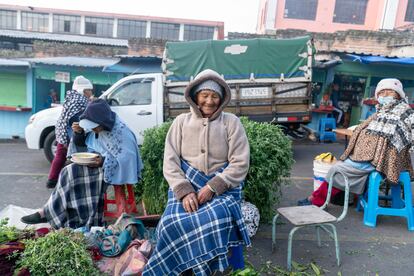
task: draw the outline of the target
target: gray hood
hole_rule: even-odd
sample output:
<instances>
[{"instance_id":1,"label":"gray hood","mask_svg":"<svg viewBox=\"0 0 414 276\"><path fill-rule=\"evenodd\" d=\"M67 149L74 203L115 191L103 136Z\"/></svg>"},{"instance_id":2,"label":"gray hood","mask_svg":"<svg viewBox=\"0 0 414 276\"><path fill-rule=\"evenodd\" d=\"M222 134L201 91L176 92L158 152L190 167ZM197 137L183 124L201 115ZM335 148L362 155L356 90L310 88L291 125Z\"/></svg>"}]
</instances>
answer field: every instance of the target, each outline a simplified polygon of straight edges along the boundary
<instances>
[{"instance_id":1,"label":"gray hood","mask_svg":"<svg viewBox=\"0 0 414 276\"><path fill-rule=\"evenodd\" d=\"M189 103L192 110L197 116L202 117L201 111L199 109L197 105L191 96L192 94L192 90L199 84L207 80L214 80L223 87L223 97L220 104L219 108L217 110L209 119L211 121L217 118L230 101L231 99L231 92L230 88L223 78L216 72L210 69L206 69L198 74L194 79L194 80L190 82L188 86L186 87L184 95L187 102Z\"/></svg>"}]
</instances>

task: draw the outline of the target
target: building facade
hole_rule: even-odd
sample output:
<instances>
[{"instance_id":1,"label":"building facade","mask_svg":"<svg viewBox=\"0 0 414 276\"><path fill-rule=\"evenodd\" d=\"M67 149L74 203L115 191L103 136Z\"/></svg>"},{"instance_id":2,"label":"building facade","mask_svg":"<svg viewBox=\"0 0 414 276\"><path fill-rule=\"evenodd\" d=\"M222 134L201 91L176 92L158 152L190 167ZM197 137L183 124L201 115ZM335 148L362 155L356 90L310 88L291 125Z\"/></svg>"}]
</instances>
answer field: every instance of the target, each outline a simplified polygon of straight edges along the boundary
<instances>
[{"instance_id":1,"label":"building facade","mask_svg":"<svg viewBox=\"0 0 414 276\"><path fill-rule=\"evenodd\" d=\"M0 29L9 30L19 30L33 32L39 32L100 37L125 39L140 38L148 38L179 41L186 40L215 39L224 39L224 22L197 20L133 15L68 10L18 6L12 5L0 5Z\"/></svg>"},{"instance_id":2,"label":"building facade","mask_svg":"<svg viewBox=\"0 0 414 276\"><path fill-rule=\"evenodd\" d=\"M276 30L283 29L300 29L312 32L331 32L346 30L386 30L401 29L414 23L414 0L261 0L258 17L257 28L257 33L262 34Z\"/></svg>"}]
</instances>

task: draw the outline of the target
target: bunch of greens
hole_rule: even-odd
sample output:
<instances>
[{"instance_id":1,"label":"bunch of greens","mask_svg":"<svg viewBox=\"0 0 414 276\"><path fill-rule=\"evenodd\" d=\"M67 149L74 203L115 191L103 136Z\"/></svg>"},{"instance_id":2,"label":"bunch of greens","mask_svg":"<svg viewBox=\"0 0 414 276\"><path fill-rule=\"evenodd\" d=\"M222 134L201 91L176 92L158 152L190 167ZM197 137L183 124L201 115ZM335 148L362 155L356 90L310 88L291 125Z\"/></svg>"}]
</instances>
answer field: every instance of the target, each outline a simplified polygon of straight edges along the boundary
<instances>
[{"instance_id":1,"label":"bunch of greens","mask_svg":"<svg viewBox=\"0 0 414 276\"><path fill-rule=\"evenodd\" d=\"M30 240L30 239L24 241L25 246L25 250L21 255L20 260L17 261L17 271L23 268L27 268L32 275L63 275L67 276L74 275L100 275L99 271L95 267L91 257L86 247L86 243L84 237L81 233L76 233L69 229L63 229L51 232L44 237Z\"/></svg>"},{"instance_id":2,"label":"bunch of greens","mask_svg":"<svg viewBox=\"0 0 414 276\"><path fill-rule=\"evenodd\" d=\"M0 220L0 244L5 243L11 241L17 240L20 234L20 231L15 227L11 226L7 226L8 222L8 218L6 218Z\"/></svg>"},{"instance_id":3,"label":"bunch of greens","mask_svg":"<svg viewBox=\"0 0 414 276\"><path fill-rule=\"evenodd\" d=\"M275 206L279 201L281 193L281 187L284 178L290 175L291 166L293 165L293 155L291 147L291 142L284 134L278 126L268 123L260 123L249 120L246 118L241 118L242 123L246 131L250 147L250 167L246 178L244 190L245 197L247 201L251 202L258 207L262 220L269 221L274 214Z\"/></svg>"},{"instance_id":4,"label":"bunch of greens","mask_svg":"<svg viewBox=\"0 0 414 276\"><path fill-rule=\"evenodd\" d=\"M278 203L280 196L280 188L284 178L288 176L293 163L293 159L290 140L286 137L278 126L267 123L258 123L243 117L241 120L246 132L250 146L251 155L250 158L250 168L245 183L244 191L246 200L256 205L260 211L262 219L266 221L270 220L274 212L274 207ZM163 176L163 159L165 140L171 122L167 122L158 127L151 128L144 132L144 140L141 151L144 164L143 181L136 186L136 193L139 199L143 199L148 212L150 213L161 214L165 207L167 200L167 195L168 185Z\"/></svg>"},{"instance_id":5,"label":"bunch of greens","mask_svg":"<svg viewBox=\"0 0 414 276\"><path fill-rule=\"evenodd\" d=\"M242 270L237 270L232 272L231 276L251 276L268 275L291 276L320 276L324 274L323 269L316 264L312 262L308 264L300 264L296 262L292 261L292 271L287 270L278 265L273 264L269 260L258 269L255 269L251 264L247 262L246 268ZM340 271L337 276L341 275Z\"/></svg>"},{"instance_id":6,"label":"bunch of greens","mask_svg":"<svg viewBox=\"0 0 414 276\"><path fill-rule=\"evenodd\" d=\"M141 182L137 185L135 185L135 193L138 197L138 198L143 200L147 211L152 214L162 214L163 212L168 198L167 193L169 185L163 176L163 163L164 149L166 136L172 122L170 121L156 127L145 130L144 135L144 140L141 149L141 154L144 164L143 177Z\"/></svg>"}]
</instances>

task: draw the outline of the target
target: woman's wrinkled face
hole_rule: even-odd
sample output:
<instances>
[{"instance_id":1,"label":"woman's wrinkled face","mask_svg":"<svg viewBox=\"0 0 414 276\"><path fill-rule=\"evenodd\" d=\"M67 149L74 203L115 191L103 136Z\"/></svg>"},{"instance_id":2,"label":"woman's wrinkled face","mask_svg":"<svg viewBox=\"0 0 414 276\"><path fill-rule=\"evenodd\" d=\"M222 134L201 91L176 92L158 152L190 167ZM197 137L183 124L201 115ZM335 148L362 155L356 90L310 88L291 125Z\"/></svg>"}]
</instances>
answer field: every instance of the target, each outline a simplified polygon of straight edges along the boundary
<instances>
[{"instance_id":1,"label":"woman's wrinkled face","mask_svg":"<svg viewBox=\"0 0 414 276\"><path fill-rule=\"evenodd\" d=\"M84 90L83 92L85 97L89 99L92 95L93 97L93 90L91 89L84 89Z\"/></svg>"},{"instance_id":2,"label":"woman's wrinkled face","mask_svg":"<svg viewBox=\"0 0 414 276\"><path fill-rule=\"evenodd\" d=\"M399 100L400 98L399 94L393 90L391 89L386 89L379 91L377 94L378 98L381 97L393 97L395 99Z\"/></svg>"},{"instance_id":3,"label":"woman's wrinkled face","mask_svg":"<svg viewBox=\"0 0 414 276\"><path fill-rule=\"evenodd\" d=\"M96 134L97 134L104 130L102 126L98 126L92 129L92 131Z\"/></svg>"},{"instance_id":4,"label":"woman's wrinkled face","mask_svg":"<svg viewBox=\"0 0 414 276\"><path fill-rule=\"evenodd\" d=\"M197 94L196 99L196 103L198 106L203 116L203 117L207 118L211 117L218 108L219 108L221 99L220 100L220 96L217 93L210 90L202 90Z\"/></svg>"}]
</instances>

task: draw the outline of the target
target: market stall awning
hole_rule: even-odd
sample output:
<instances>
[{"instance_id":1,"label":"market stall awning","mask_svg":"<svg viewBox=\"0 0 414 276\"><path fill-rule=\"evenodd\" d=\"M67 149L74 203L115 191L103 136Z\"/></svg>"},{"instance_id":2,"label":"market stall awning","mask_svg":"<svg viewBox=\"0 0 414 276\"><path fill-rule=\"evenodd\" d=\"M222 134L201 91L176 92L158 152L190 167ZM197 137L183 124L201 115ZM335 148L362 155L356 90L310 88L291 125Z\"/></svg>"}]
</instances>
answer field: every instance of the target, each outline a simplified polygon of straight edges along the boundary
<instances>
[{"instance_id":1,"label":"market stall awning","mask_svg":"<svg viewBox=\"0 0 414 276\"><path fill-rule=\"evenodd\" d=\"M38 65L61 66L86 67L92 67L100 68L117 63L120 60L116 58L104 58L82 57L78 57L71 56L67 57L57 57L35 58L24 58L20 60L26 61L32 64Z\"/></svg>"},{"instance_id":2,"label":"market stall awning","mask_svg":"<svg viewBox=\"0 0 414 276\"><path fill-rule=\"evenodd\" d=\"M161 64L162 58L154 56L129 56L123 55L121 56L116 56L121 59L116 63L104 67L103 72L110 73L118 73L133 74L156 73L161 73Z\"/></svg>"},{"instance_id":3,"label":"market stall awning","mask_svg":"<svg viewBox=\"0 0 414 276\"><path fill-rule=\"evenodd\" d=\"M410 65L414 65L414 58L395 58L380 56L371 56L361 55L351 54L347 54L346 57L347 60L350 60L354 62L358 62L366 64L371 64L375 63L380 64L387 64Z\"/></svg>"},{"instance_id":4,"label":"market stall awning","mask_svg":"<svg viewBox=\"0 0 414 276\"><path fill-rule=\"evenodd\" d=\"M0 58L0 66L18 67L28 67L30 66L29 62L25 61L10 59L8 59Z\"/></svg>"}]
</instances>

